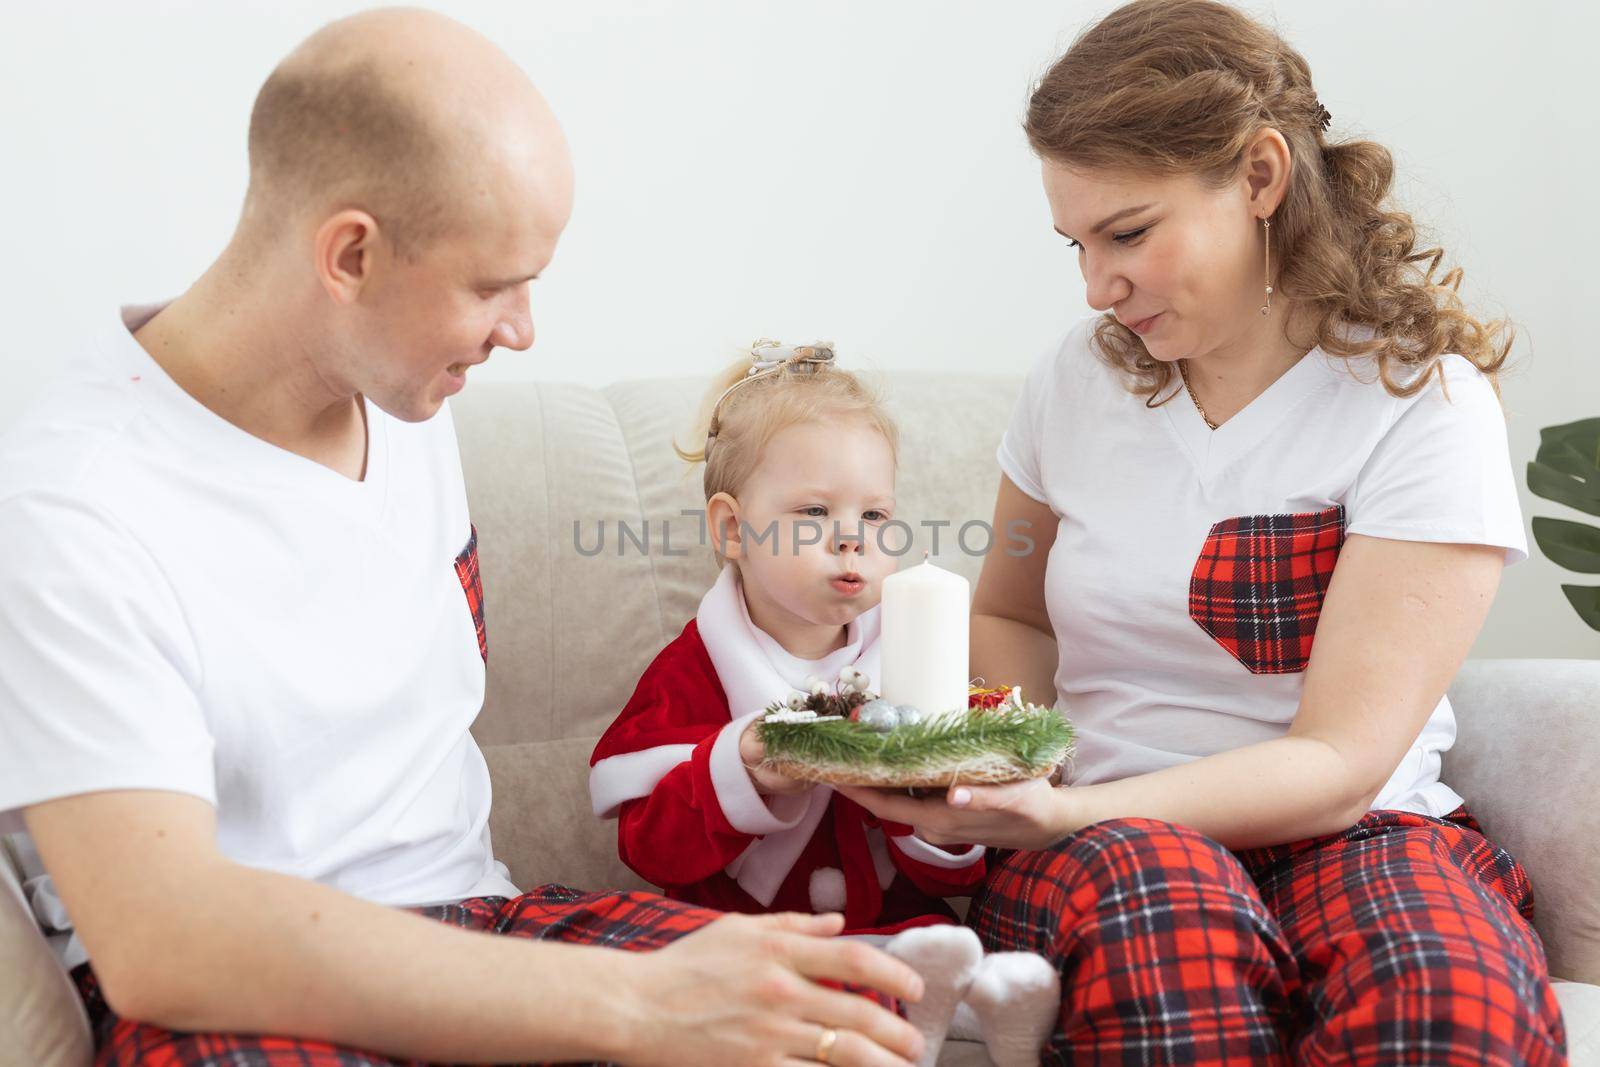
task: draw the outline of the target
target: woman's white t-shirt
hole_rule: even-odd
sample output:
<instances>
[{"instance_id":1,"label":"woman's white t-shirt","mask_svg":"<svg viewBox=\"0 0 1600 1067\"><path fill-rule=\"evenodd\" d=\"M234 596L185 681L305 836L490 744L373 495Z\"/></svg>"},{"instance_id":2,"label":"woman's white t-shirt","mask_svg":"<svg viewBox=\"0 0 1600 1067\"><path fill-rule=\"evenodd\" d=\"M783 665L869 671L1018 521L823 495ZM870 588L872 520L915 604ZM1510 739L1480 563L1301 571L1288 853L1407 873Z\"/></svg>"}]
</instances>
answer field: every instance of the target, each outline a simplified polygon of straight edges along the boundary
<instances>
[{"instance_id":1,"label":"woman's white t-shirt","mask_svg":"<svg viewBox=\"0 0 1600 1067\"><path fill-rule=\"evenodd\" d=\"M0 442L0 833L21 829L20 809L53 798L104 790L162 790L192 795L215 806L218 848L237 863L318 881L378 903L412 906L517 891L490 848L490 775L469 730L482 705L485 682L475 548L449 408L424 423L405 423L367 403L368 457L364 481L355 481L248 434L200 405L165 374L130 334L154 313L148 308L125 311ZM28 887L39 919L60 930L68 921L45 878ZM84 957L75 943L64 952L69 965Z\"/></svg>"},{"instance_id":2,"label":"woman's white t-shirt","mask_svg":"<svg viewBox=\"0 0 1600 1067\"><path fill-rule=\"evenodd\" d=\"M1094 319L1086 319L1034 364L998 451L999 466L1019 489L1057 514L1057 533L1047 561L1044 593L1060 654L1055 679L1058 701L1079 732L1071 780L1082 785L1125 778L1284 735L1297 711L1318 610L1344 536L1358 534L1390 539L1500 546L1511 563L1527 556L1501 407L1489 382L1468 360L1451 354L1440 361L1446 388L1435 378L1414 397L1395 398L1378 379L1373 361L1340 359L1313 349L1237 415L1211 431L1186 394L1151 409L1091 347ZM1462 802L1439 778L1440 756L1455 740L1454 713L1445 697L1372 805L1442 816Z\"/></svg>"}]
</instances>

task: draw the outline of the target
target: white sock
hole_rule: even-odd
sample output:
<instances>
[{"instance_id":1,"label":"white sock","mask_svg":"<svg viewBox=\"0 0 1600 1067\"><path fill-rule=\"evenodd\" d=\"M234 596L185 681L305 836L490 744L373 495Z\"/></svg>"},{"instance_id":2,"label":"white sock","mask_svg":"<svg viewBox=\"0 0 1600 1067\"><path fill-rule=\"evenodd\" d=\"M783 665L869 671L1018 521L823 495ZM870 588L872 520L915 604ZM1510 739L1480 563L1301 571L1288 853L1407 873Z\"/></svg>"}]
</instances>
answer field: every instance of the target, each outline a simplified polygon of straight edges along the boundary
<instances>
[{"instance_id":1,"label":"white sock","mask_svg":"<svg viewBox=\"0 0 1600 1067\"><path fill-rule=\"evenodd\" d=\"M1060 975L1046 959L1031 952L994 953L983 958L962 1005L970 1009L970 1016L962 1012L964 1025L973 1016L995 1067L1037 1067L1040 1050L1054 1027L1060 1011Z\"/></svg>"},{"instance_id":2,"label":"white sock","mask_svg":"<svg viewBox=\"0 0 1600 1067\"><path fill-rule=\"evenodd\" d=\"M983 1038L979 1019L970 1003L965 1000L955 1008L948 1033L949 1039L981 1042Z\"/></svg>"},{"instance_id":3,"label":"white sock","mask_svg":"<svg viewBox=\"0 0 1600 1067\"><path fill-rule=\"evenodd\" d=\"M924 1038L924 1052L917 1067L935 1067L957 1006L966 998L983 958L981 943L973 931L963 926L939 925L914 928L895 935L883 949L910 966L924 979L924 995L919 1002L907 1004L907 1019Z\"/></svg>"}]
</instances>

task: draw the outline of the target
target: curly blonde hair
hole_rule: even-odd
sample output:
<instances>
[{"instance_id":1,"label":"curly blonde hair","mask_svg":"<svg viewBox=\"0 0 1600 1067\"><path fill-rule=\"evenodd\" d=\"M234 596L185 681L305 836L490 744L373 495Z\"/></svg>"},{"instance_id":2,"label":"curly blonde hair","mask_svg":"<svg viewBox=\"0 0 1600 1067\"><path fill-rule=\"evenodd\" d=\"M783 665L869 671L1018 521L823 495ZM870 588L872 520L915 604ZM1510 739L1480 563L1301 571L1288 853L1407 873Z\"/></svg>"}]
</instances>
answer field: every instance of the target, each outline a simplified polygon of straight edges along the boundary
<instances>
[{"instance_id":1,"label":"curly blonde hair","mask_svg":"<svg viewBox=\"0 0 1600 1067\"><path fill-rule=\"evenodd\" d=\"M721 491L736 497L760 462L770 438L789 426L833 418L858 418L884 435L897 465L899 434L880 393L855 374L830 365L791 363L733 389L717 408L716 402L729 388L746 377L752 364L747 354L718 374L704 400L696 425L699 448L686 449L673 441L674 452L689 464L704 463L703 486L707 502ZM716 437L708 437L714 416L717 427Z\"/></svg>"},{"instance_id":2,"label":"curly blonde hair","mask_svg":"<svg viewBox=\"0 0 1600 1067\"><path fill-rule=\"evenodd\" d=\"M1231 6L1211 0L1133 0L1088 28L1046 72L1031 97L1023 128L1032 147L1044 160L1086 170L1106 169L1162 176L1188 174L1219 188L1236 174L1246 147L1263 128L1276 128L1289 145L1292 163L1286 196L1272 219L1273 256L1280 270L1273 289L1305 311L1310 333L1296 341L1341 357L1372 357L1387 390L1397 396L1413 396L1427 385L1442 354L1457 353L1468 359L1495 384L1515 334L1508 321L1481 322L1465 309L1457 293L1462 276L1459 266L1435 278L1444 253L1440 247L1417 248L1418 233L1410 216L1387 203L1395 170L1389 150L1369 140L1331 141L1324 136L1325 119L1306 60L1274 31ZM1096 324L1095 340L1102 359L1123 373L1131 390L1152 405L1176 375L1172 364L1152 358L1137 335L1108 314Z\"/></svg>"}]
</instances>

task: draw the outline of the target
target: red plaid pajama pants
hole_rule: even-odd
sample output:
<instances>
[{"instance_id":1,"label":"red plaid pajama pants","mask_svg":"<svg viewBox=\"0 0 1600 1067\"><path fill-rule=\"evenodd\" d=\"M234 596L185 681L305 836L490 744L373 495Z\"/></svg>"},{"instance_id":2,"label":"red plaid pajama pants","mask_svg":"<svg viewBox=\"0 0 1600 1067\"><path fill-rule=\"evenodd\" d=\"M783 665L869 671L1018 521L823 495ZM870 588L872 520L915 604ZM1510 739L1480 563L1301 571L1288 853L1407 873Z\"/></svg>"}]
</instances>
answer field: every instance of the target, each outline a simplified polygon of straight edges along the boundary
<instances>
[{"instance_id":1,"label":"red plaid pajama pants","mask_svg":"<svg viewBox=\"0 0 1600 1067\"><path fill-rule=\"evenodd\" d=\"M1489 843L1463 808L1442 820L1396 811L1374 811L1340 835L1235 854L1190 829L1150 820L1116 820L1087 827L1048 852L1005 854L968 917L988 949L1038 951L1057 963L1063 974L1061 1021L1042 1058L1048 1064L1425 1064L1434 1067L1536 1067L1566 1063L1564 1030L1539 941L1530 925L1532 898L1525 872L1507 853Z\"/></svg>"},{"instance_id":2,"label":"red plaid pajama pants","mask_svg":"<svg viewBox=\"0 0 1600 1067\"><path fill-rule=\"evenodd\" d=\"M1049 1064L1414 1064L1498 1067L1564 1064L1564 1032L1538 940L1528 923L1533 903L1525 874L1510 856L1487 842L1464 810L1442 820L1381 810L1338 836L1234 854L1189 829L1147 820L1115 820L1088 827L1049 851L1006 855L972 907L969 919L990 951L1035 950L1056 961L1064 976L1060 1026L1043 1053ZM643 893L585 894L550 885L513 900L489 898L423 911L444 922L516 936L647 950L661 947L714 919L717 914ZM262 1036L175 1033L118 1018L108 1009L88 964L74 971L95 1031L98 1067L394 1067L392 1059L317 1042Z\"/></svg>"},{"instance_id":3,"label":"red plaid pajama pants","mask_svg":"<svg viewBox=\"0 0 1600 1067\"><path fill-rule=\"evenodd\" d=\"M460 927L517 937L645 951L659 948L706 925L721 914L644 893L583 893L559 886L545 886L513 899L497 897L470 899L457 904L416 910L422 914ZM392 1067L424 1067L417 1061L404 1061L321 1042L273 1036L174 1032L117 1017L106 1004L89 963L72 972L88 1011L97 1051L95 1067Z\"/></svg>"}]
</instances>

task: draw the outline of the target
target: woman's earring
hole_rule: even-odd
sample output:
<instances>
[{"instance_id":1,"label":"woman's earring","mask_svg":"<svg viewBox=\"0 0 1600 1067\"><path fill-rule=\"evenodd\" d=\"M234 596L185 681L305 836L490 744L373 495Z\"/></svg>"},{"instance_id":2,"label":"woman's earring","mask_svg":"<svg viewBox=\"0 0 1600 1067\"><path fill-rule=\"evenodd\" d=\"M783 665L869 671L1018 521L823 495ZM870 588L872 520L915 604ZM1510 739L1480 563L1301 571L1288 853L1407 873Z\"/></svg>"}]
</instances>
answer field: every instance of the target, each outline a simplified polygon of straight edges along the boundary
<instances>
[{"instance_id":1,"label":"woman's earring","mask_svg":"<svg viewBox=\"0 0 1600 1067\"><path fill-rule=\"evenodd\" d=\"M1270 283L1270 221L1264 217L1261 219L1263 232L1264 262L1265 303L1260 309L1260 313L1264 316L1270 312L1273 289Z\"/></svg>"}]
</instances>

